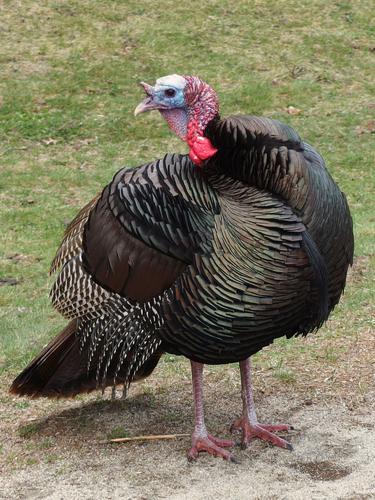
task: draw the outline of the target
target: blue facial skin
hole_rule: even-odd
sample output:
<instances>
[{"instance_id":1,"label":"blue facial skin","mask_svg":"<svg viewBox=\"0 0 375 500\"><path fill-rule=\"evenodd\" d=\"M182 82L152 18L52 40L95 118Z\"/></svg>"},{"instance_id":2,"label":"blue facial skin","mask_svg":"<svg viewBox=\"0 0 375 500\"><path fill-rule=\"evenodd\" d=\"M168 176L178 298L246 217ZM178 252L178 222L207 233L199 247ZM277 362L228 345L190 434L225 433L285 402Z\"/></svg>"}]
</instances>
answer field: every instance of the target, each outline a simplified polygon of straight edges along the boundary
<instances>
[{"instance_id":1,"label":"blue facial skin","mask_svg":"<svg viewBox=\"0 0 375 500\"><path fill-rule=\"evenodd\" d=\"M185 101L184 90L176 87L159 85L154 88L154 92L152 97L155 104L160 104L162 107L171 109L178 108L185 108ZM171 95L174 90L175 94Z\"/></svg>"}]
</instances>

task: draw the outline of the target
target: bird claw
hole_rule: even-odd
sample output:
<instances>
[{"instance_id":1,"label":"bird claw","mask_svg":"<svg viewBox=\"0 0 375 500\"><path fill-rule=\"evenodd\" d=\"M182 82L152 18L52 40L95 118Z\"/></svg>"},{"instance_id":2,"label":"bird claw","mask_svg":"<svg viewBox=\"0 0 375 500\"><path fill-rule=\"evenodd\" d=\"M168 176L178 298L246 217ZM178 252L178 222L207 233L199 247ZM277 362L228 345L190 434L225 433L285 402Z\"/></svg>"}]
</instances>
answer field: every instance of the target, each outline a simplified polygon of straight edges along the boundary
<instances>
[{"instance_id":1,"label":"bird claw","mask_svg":"<svg viewBox=\"0 0 375 500\"><path fill-rule=\"evenodd\" d=\"M188 461L195 461L198 457L200 452L206 452L216 457L220 457L228 461L232 462L237 463L236 460L231 453L225 450L224 448L231 447L235 445L234 441L230 440L225 440L217 438L209 434L205 434L196 436L192 435L192 446L188 452Z\"/></svg>"},{"instance_id":2,"label":"bird claw","mask_svg":"<svg viewBox=\"0 0 375 500\"><path fill-rule=\"evenodd\" d=\"M274 445L291 451L293 448L291 444L277 435L273 434L273 432L286 431L292 430L294 428L287 424L272 425L270 424L258 424L260 423L251 424L247 417L241 417L234 422L230 428L230 432L233 433L234 431L241 430L242 432L241 449L246 449L252 439L257 438L268 442Z\"/></svg>"}]
</instances>

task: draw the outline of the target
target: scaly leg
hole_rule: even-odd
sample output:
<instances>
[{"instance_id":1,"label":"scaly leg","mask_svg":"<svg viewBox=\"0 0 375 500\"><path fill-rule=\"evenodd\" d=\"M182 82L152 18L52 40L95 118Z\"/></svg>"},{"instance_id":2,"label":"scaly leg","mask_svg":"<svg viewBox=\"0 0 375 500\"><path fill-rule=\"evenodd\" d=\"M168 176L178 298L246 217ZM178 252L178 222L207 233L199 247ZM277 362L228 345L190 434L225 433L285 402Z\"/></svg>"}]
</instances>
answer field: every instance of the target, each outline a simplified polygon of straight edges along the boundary
<instances>
[{"instance_id":1,"label":"scaly leg","mask_svg":"<svg viewBox=\"0 0 375 500\"><path fill-rule=\"evenodd\" d=\"M282 431L293 429L292 426L284 424L282 425L276 425L262 424L258 423L256 415L253 397L251 381L250 364L249 358L240 362L241 381L243 408L243 416L235 421L232 425L231 432L234 430L242 430L242 447L246 448L250 442L251 439L258 438L269 442L276 446L292 450L292 445L285 440L273 434L273 432Z\"/></svg>"},{"instance_id":2,"label":"scaly leg","mask_svg":"<svg viewBox=\"0 0 375 500\"><path fill-rule=\"evenodd\" d=\"M207 433L207 432L204 420L203 397L202 382L203 368L203 364L191 361L192 377L193 389L195 408L195 427L192 436L192 446L188 453L188 459L191 461L198 459L199 452L204 451L216 457L221 457L226 460L231 461L235 461L233 455L222 448L234 446L234 442L230 440L221 440Z\"/></svg>"}]
</instances>

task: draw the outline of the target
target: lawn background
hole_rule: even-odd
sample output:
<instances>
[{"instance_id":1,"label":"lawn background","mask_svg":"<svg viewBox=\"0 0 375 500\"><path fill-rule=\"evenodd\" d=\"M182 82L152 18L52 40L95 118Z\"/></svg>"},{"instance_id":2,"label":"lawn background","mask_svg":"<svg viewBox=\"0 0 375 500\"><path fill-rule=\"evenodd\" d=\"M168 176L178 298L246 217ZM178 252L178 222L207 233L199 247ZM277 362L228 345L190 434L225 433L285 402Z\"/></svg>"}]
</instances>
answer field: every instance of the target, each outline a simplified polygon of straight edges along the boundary
<instances>
[{"instance_id":1,"label":"lawn background","mask_svg":"<svg viewBox=\"0 0 375 500\"><path fill-rule=\"evenodd\" d=\"M6 385L66 322L51 308L48 296L51 280L48 269L67 222L105 185L122 166L136 166L171 151L186 152L186 146L173 136L157 113L134 118L133 111L143 95L137 83L141 80L153 83L157 77L172 73L197 74L211 84L220 96L222 115L241 113L265 115L288 123L321 152L333 176L347 196L353 214L356 244L355 263L344 297L327 324L317 336L287 342L283 340L255 357L256 368L275 389L281 384L311 384L311 391L333 371L332 390L343 392L354 385L365 395L371 381L374 359L368 355L375 325L374 312L374 198L375 194L374 139L375 123L374 64L375 54L373 1L214 1L181 3L174 1L3 1L0 10L0 166L1 237L0 270L0 369ZM158 370L161 378L172 370L176 378L189 372L186 361L167 355ZM215 367L211 370L231 370L237 374L236 368ZM310 380L309 369L317 369L314 381ZM355 365L361 374L353 382Z\"/></svg>"}]
</instances>

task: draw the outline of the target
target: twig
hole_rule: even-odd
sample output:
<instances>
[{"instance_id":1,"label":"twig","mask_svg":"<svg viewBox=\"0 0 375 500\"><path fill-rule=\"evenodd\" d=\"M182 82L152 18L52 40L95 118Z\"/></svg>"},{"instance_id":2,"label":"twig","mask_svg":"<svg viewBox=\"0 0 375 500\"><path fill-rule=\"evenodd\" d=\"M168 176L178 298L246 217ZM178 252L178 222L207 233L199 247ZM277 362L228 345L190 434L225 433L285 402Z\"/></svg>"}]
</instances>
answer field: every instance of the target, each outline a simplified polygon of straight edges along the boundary
<instances>
[{"instance_id":1,"label":"twig","mask_svg":"<svg viewBox=\"0 0 375 500\"><path fill-rule=\"evenodd\" d=\"M126 442L141 441L164 440L173 439L181 437L187 437L191 435L189 434L181 433L183 434L177 434L155 435L137 436L131 437L115 438L111 439L108 441L104 441L104 443L112 442L113 443L119 443Z\"/></svg>"}]
</instances>

